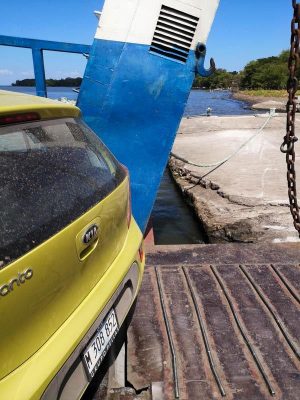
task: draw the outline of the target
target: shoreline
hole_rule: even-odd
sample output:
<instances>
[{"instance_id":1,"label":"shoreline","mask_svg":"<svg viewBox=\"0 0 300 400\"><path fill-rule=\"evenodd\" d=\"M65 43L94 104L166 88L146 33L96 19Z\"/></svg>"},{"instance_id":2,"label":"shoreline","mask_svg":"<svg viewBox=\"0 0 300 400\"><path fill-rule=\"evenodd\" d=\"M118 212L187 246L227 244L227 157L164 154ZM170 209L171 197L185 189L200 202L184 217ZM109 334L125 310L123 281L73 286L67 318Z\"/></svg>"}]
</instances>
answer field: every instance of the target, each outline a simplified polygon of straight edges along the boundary
<instances>
[{"instance_id":1,"label":"shoreline","mask_svg":"<svg viewBox=\"0 0 300 400\"><path fill-rule=\"evenodd\" d=\"M286 107L287 97L265 96L256 96L248 95L240 91L238 92L232 92L231 97L236 100L244 102L248 105L250 109L257 110L268 110L271 108L276 108L277 111L282 112L286 112Z\"/></svg>"}]
</instances>

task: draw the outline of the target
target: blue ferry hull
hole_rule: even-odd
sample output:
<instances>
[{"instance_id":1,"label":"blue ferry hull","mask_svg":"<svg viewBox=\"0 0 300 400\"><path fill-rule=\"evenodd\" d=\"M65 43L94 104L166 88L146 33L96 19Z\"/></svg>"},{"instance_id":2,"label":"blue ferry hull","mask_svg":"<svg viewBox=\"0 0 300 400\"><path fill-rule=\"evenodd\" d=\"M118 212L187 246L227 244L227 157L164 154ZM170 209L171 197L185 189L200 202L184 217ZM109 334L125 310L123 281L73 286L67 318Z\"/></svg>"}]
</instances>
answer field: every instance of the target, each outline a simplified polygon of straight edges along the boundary
<instances>
[{"instance_id":1,"label":"blue ferry hull","mask_svg":"<svg viewBox=\"0 0 300 400\"><path fill-rule=\"evenodd\" d=\"M82 111L85 122L96 132L115 155L129 169L131 178L133 215L144 232L156 195L157 191L188 97L195 75L195 59L194 50L190 52L186 63L176 62L149 52L149 46L95 39L85 73L78 100L78 105Z\"/></svg>"}]
</instances>

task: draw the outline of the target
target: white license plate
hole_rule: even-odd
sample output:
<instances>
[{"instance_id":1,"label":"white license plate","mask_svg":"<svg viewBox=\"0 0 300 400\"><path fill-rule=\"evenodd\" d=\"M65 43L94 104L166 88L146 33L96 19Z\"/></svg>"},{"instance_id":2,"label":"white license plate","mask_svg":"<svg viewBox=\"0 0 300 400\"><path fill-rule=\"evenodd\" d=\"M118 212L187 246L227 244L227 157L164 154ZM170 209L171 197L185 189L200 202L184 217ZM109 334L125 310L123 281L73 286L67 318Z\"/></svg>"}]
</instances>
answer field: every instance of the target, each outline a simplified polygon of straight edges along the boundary
<instances>
[{"instance_id":1,"label":"white license plate","mask_svg":"<svg viewBox=\"0 0 300 400\"><path fill-rule=\"evenodd\" d=\"M86 370L88 374L89 378L92 378L99 367L112 343L118 331L118 324L115 312L116 311L112 310L107 317L101 325L87 347L83 354L83 360Z\"/></svg>"}]
</instances>

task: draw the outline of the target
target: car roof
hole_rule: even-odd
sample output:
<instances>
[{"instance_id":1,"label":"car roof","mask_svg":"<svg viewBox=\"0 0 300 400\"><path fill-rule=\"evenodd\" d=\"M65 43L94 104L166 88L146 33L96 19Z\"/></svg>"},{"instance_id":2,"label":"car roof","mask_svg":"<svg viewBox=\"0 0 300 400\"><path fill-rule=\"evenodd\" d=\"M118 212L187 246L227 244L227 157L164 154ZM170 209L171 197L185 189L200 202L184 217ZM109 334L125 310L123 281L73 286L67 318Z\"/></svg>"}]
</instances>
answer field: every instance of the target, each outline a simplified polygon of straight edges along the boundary
<instances>
[{"instance_id":1,"label":"car roof","mask_svg":"<svg viewBox=\"0 0 300 400\"><path fill-rule=\"evenodd\" d=\"M36 112L39 114L41 119L57 118L68 117L76 117L80 116L80 110L75 106L71 104L62 102L56 100L52 100L42 97L35 96L9 91L0 90L0 116L12 115L17 113Z\"/></svg>"}]
</instances>

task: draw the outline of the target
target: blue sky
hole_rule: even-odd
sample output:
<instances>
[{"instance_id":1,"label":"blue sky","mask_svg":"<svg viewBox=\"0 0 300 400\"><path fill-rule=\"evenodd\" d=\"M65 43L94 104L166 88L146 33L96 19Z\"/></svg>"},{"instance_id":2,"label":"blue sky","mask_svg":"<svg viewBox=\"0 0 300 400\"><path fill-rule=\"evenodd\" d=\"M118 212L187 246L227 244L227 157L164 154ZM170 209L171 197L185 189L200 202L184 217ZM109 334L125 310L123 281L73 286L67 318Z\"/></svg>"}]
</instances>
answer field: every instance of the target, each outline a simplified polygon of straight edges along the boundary
<instances>
[{"instance_id":1,"label":"blue sky","mask_svg":"<svg viewBox=\"0 0 300 400\"><path fill-rule=\"evenodd\" d=\"M283 0L253 0L249 1L237 0L221 0L219 9L207 44L208 48L208 57L213 56L218 67L230 70L240 70L251 60L278 54L289 45L291 10L291 1ZM92 11L102 9L103 0L13 0L1 2L1 15L0 34L7 35L91 44L96 30L97 20ZM9 48L0 45L0 85L9 84L17 79L33 77L33 70L30 50ZM51 78L57 78L82 75L86 62L83 56L66 54L45 52L46 77Z\"/></svg>"}]
</instances>

